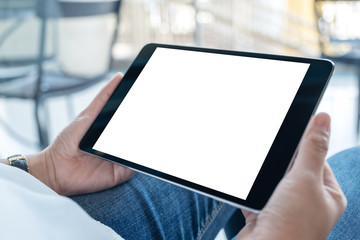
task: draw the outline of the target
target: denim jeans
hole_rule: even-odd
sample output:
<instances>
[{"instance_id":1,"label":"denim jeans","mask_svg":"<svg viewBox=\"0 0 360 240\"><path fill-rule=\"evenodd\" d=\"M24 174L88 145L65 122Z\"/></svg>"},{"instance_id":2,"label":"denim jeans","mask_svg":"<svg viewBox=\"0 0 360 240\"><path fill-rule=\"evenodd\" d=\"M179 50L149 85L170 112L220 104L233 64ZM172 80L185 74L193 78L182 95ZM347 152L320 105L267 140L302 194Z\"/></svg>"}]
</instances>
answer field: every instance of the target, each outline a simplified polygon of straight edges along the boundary
<instances>
[{"instance_id":1,"label":"denim jeans","mask_svg":"<svg viewBox=\"0 0 360 240\"><path fill-rule=\"evenodd\" d=\"M328 161L343 191L347 198L348 202L348 206L343 215L336 225L333 229L328 238L330 240L336 240L340 239L344 240L351 239L360 239L360 147L356 147L344 151L339 153L328 159Z\"/></svg>"},{"instance_id":2,"label":"denim jeans","mask_svg":"<svg viewBox=\"0 0 360 240\"><path fill-rule=\"evenodd\" d=\"M134 239L213 239L219 231L225 225L236 209L226 204L221 203L212 199L174 185L139 173L137 173L132 179L125 183L104 191L95 193L72 197L90 216L106 225L110 227L124 238L129 240Z\"/></svg>"},{"instance_id":3,"label":"denim jeans","mask_svg":"<svg viewBox=\"0 0 360 240\"><path fill-rule=\"evenodd\" d=\"M72 197L81 206L95 219L112 228L120 235L126 239L213 239L221 228L225 225L236 209L230 206L193 192L148 176L137 173L130 181L102 192ZM331 157L328 161L333 171L348 200L348 206L344 214L327 239L359 239L360 235L360 151L360 147L347 150Z\"/></svg>"}]
</instances>

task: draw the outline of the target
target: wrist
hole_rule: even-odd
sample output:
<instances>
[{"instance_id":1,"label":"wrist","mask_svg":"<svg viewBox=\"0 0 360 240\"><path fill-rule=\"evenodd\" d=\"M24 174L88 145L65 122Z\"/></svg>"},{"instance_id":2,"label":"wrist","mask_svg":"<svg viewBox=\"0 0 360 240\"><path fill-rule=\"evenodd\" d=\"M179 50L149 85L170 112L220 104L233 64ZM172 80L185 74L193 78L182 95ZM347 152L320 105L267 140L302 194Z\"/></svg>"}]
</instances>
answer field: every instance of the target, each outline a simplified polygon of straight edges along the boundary
<instances>
[{"instance_id":1,"label":"wrist","mask_svg":"<svg viewBox=\"0 0 360 240\"><path fill-rule=\"evenodd\" d=\"M34 154L28 155L26 156L28 161L29 171L30 174L54 190L54 189L49 172L48 162L49 163L45 149L44 151Z\"/></svg>"},{"instance_id":2,"label":"wrist","mask_svg":"<svg viewBox=\"0 0 360 240\"><path fill-rule=\"evenodd\" d=\"M7 159L0 159L0 163L3 164L9 165L9 163Z\"/></svg>"}]
</instances>

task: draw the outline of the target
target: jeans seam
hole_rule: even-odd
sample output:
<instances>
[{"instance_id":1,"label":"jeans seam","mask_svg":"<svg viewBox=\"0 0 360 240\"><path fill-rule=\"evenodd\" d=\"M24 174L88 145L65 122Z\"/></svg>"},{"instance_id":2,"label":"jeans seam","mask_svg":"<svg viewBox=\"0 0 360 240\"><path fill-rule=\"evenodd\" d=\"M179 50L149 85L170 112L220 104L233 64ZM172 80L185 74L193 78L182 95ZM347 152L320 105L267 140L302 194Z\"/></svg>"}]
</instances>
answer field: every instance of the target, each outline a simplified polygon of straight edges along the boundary
<instances>
[{"instance_id":1,"label":"jeans seam","mask_svg":"<svg viewBox=\"0 0 360 240\"><path fill-rule=\"evenodd\" d=\"M196 238L196 240L200 240L203 236L206 230L213 221L220 211L224 204L221 202L219 202L219 203L214 209L212 212L213 213L209 216L200 230Z\"/></svg>"}]
</instances>

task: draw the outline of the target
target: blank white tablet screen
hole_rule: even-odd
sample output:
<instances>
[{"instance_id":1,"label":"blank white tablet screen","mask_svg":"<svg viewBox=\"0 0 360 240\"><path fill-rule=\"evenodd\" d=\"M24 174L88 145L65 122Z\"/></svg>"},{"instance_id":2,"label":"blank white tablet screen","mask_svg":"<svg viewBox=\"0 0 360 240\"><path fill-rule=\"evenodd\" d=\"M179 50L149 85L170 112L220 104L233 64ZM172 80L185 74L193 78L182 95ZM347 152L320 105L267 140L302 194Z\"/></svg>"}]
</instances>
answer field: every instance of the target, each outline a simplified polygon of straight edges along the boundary
<instances>
[{"instance_id":1,"label":"blank white tablet screen","mask_svg":"<svg viewBox=\"0 0 360 240\"><path fill-rule=\"evenodd\" d=\"M241 198L246 199L289 108L310 64L218 54L163 48L157 48L94 146L94 149L183 179Z\"/></svg>"}]
</instances>

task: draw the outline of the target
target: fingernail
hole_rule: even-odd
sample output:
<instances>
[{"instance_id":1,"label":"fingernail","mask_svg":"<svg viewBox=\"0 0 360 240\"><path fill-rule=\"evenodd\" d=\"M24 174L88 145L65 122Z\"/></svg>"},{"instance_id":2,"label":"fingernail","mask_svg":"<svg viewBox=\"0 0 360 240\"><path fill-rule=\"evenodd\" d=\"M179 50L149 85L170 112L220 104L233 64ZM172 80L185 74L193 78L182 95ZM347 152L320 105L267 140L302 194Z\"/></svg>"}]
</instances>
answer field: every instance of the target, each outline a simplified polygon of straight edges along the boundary
<instances>
[{"instance_id":1,"label":"fingernail","mask_svg":"<svg viewBox=\"0 0 360 240\"><path fill-rule=\"evenodd\" d=\"M318 129L323 131L327 133L331 132L330 131L330 117L328 115L322 114L324 115L320 115L315 118L315 125Z\"/></svg>"}]
</instances>

